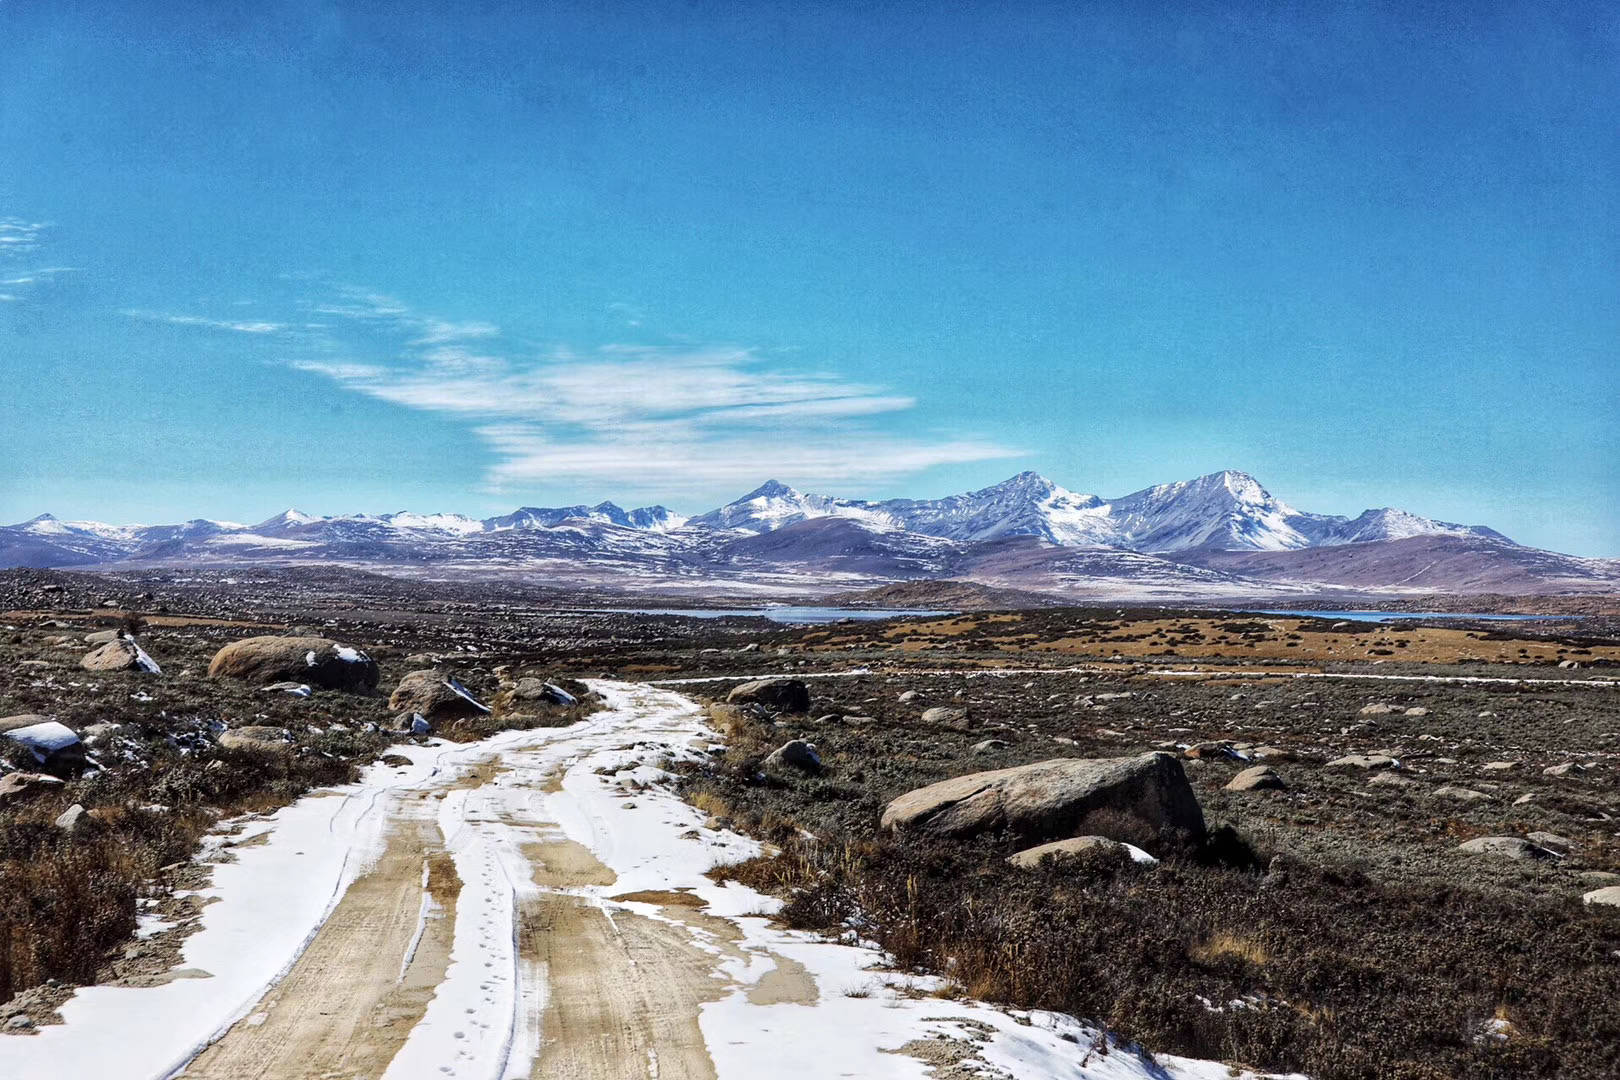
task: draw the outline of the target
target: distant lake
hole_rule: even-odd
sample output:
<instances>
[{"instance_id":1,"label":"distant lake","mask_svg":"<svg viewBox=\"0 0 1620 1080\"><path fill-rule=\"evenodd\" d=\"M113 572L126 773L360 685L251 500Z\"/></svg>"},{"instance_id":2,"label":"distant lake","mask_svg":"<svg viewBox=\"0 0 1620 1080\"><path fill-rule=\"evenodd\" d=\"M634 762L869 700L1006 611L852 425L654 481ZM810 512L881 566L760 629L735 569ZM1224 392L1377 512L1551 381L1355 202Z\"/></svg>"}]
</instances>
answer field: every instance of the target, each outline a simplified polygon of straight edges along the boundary
<instances>
[{"instance_id":1,"label":"distant lake","mask_svg":"<svg viewBox=\"0 0 1620 1080\"><path fill-rule=\"evenodd\" d=\"M1419 619L1423 620L1458 619L1500 621L1528 621L1573 618L1580 616L1520 614L1501 614L1434 612L1417 613L1362 610L1288 610L1266 609L1262 610L1246 610L1239 613L1303 617L1360 622L1383 622Z\"/></svg>"},{"instance_id":2,"label":"distant lake","mask_svg":"<svg viewBox=\"0 0 1620 1080\"><path fill-rule=\"evenodd\" d=\"M877 620L901 617L953 615L957 612L933 610L901 610L812 606L788 606L784 605L758 608L711 609L638 608L616 609L573 609L602 613L614 613L711 619L727 617L758 617L785 624L808 625L831 623L847 620Z\"/></svg>"}]
</instances>

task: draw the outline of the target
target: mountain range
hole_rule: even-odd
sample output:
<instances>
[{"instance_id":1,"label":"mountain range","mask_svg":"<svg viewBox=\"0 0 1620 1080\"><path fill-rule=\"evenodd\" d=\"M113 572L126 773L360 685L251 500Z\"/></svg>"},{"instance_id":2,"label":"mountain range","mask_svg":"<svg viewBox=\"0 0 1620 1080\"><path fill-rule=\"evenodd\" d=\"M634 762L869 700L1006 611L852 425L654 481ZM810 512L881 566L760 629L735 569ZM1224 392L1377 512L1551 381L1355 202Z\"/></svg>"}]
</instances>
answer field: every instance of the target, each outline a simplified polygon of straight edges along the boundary
<instances>
[{"instance_id":1,"label":"mountain range","mask_svg":"<svg viewBox=\"0 0 1620 1080\"><path fill-rule=\"evenodd\" d=\"M290 509L255 525L200 519L174 525L124 526L62 521L48 514L0 530L0 566L118 568L247 564L348 564L410 574L514 576L632 592L800 596L908 581L943 578L1074 599L1188 599L1271 595L1460 592L1579 593L1620 591L1620 560L1585 559L1524 547L1489 527L1444 522L1394 508L1371 509L1352 517L1301 512L1274 497L1246 472L1225 471L1107 499L1067 490L1029 471L982 490L936 499L858 500L806 493L773 480L719 508L688 519L659 505L626 510L611 502L563 507L525 507L491 518L406 512L316 517Z\"/></svg>"}]
</instances>

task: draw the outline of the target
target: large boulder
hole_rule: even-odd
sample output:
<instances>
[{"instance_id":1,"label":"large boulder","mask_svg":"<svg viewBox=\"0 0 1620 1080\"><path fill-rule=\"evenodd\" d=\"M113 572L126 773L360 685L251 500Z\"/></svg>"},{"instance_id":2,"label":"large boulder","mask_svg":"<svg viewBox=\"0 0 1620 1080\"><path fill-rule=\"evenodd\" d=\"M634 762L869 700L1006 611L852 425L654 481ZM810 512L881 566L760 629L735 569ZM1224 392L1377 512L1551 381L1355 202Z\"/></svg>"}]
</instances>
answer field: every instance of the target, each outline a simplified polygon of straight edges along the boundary
<instances>
[{"instance_id":1,"label":"large boulder","mask_svg":"<svg viewBox=\"0 0 1620 1080\"><path fill-rule=\"evenodd\" d=\"M1620 886L1611 886L1590 891L1583 895L1583 902L1589 905L1596 905L1620 907Z\"/></svg>"},{"instance_id":2,"label":"large boulder","mask_svg":"<svg viewBox=\"0 0 1620 1080\"><path fill-rule=\"evenodd\" d=\"M210 677L230 677L263 684L284 681L302 682L328 689L364 692L374 690L379 682L379 667L363 652L327 639L316 637L259 636L230 643L218 651L208 668Z\"/></svg>"},{"instance_id":3,"label":"large boulder","mask_svg":"<svg viewBox=\"0 0 1620 1080\"><path fill-rule=\"evenodd\" d=\"M83 658L80 665L86 670L107 672L116 671L130 671L162 675L161 668L140 646L132 636L125 634L101 645Z\"/></svg>"},{"instance_id":4,"label":"large boulder","mask_svg":"<svg viewBox=\"0 0 1620 1080\"><path fill-rule=\"evenodd\" d=\"M799 680L779 677L754 680L733 688L726 698L729 704L755 704L782 711L800 713L809 711L810 697L806 684Z\"/></svg>"},{"instance_id":5,"label":"large boulder","mask_svg":"<svg viewBox=\"0 0 1620 1080\"><path fill-rule=\"evenodd\" d=\"M1168 827L1200 837L1204 831L1203 815L1178 759L1168 753L1149 753L1135 757L1099 759L1054 759L1012 768L966 775L908 792L891 802L882 814L881 826L898 832L950 836L965 836L1004 829L1032 841L1073 837L1089 824L1089 831L1107 834L1110 817L1123 817L1155 831Z\"/></svg>"},{"instance_id":6,"label":"large boulder","mask_svg":"<svg viewBox=\"0 0 1620 1080\"><path fill-rule=\"evenodd\" d=\"M389 700L389 710L419 714L431 723L465 717L487 714L491 710L478 702L468 690L455 679L435 670L420 670L408 673L400 681Z\"/></svg>"},{"instance_id":7,"label":"large boulder","mask_svg":"<svg viewBox=\"0 0 1620 1080\"><path fill-rule=\"evenodd\" d=\"M84 769L86 762L84 747L77 734L61 723L50 719L38 723L13 727L3 732L3 738L23 747L30 753L38 767L48 773L59 776L74 774Z\"/></svg>"}]
</instances>

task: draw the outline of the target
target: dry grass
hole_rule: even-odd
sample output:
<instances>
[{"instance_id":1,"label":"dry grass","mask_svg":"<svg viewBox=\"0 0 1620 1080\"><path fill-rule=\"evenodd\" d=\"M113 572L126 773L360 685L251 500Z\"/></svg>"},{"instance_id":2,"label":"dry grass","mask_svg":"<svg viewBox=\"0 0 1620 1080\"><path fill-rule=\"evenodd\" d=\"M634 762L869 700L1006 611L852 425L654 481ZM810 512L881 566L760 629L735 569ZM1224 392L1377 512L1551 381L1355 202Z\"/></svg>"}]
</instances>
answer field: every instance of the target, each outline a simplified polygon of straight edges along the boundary
<instances>
[{"instance_id":1,"label":"dry grass","mask_svg":"<svg viewBox=\"0 0 1620 1080\"><path fill-rule=\"evenodd\" d=\"M1263 942L1254 937L1221 930L1188 950L1188 956L1195 963L1205 966L1215 966L1225 961L1236 960L1255 969L1261 969L1272 959Z\"/></svg>"}]
</instances>

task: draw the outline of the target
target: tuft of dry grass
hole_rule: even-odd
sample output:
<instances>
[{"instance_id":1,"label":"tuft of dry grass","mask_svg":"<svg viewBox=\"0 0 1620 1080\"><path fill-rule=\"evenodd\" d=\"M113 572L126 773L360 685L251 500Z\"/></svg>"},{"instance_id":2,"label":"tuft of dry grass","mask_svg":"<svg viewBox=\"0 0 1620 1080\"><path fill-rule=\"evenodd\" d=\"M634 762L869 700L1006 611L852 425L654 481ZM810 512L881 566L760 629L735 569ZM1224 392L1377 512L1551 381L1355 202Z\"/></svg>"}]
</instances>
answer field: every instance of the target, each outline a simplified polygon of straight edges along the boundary
<instances>
[{"instance_id":1,"label":"tuft of dry grass","mask_svg":"<svg viewBox=\"0 0 1620 1080\"><path fill-rule=\"evenodd\" d=\"M1215 966L1226 961L1237 961L1256 969L1264 967L1272 959L1263 942L1251 936L1221 930L1211 935L1204 941L1188 949L1189 959L1202 966Z\"/></svg>"}]
</instances>

